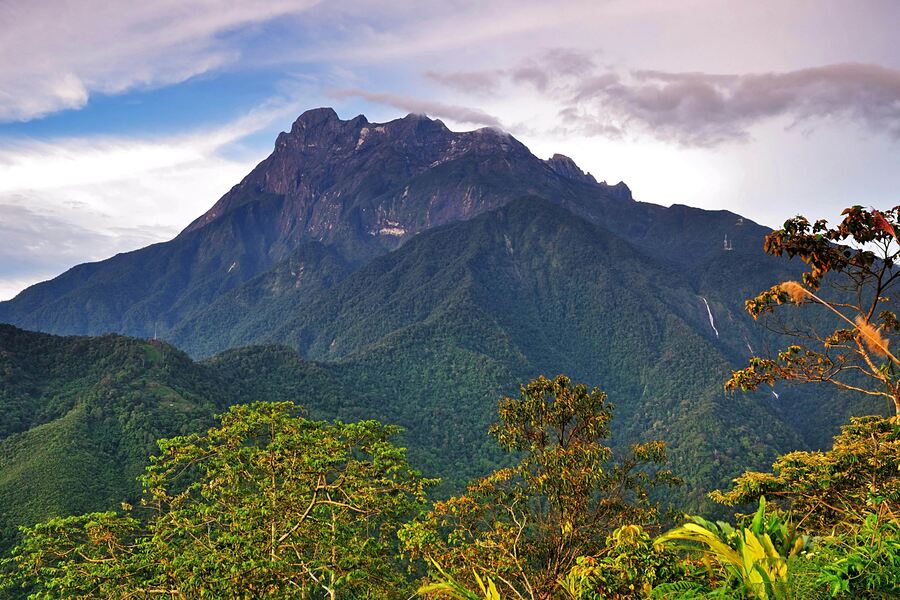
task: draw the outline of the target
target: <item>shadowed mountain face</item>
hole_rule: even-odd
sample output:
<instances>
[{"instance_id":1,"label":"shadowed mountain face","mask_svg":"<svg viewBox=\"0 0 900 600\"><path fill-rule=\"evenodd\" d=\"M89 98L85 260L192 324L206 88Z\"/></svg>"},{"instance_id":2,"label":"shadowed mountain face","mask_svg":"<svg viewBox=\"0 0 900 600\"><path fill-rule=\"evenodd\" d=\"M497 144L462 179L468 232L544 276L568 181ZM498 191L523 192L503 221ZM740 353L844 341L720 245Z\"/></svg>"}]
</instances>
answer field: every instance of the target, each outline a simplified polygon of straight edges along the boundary
<instances>
[{"instance_id":1,"label":"shadowed mountain face","mask_svg":"<svg viewBox=\"0 0 900 600\"><path fill-rule=\"evenodd\" d=\"M174 240L75 268L0 305L0 322L60 334L95 334L110 331L148 338L153 332L196 357L216 356L200 365L170 348L176 369L205 384L172 406L197 404L200 415L234 401L292 398L330 417L379 419L404 425L412 459L429 473L445 477L447 492L504 460L485 435L500 394L515 393L517 384L537 375L562 373L606 390L617 407L616 446L652 437L669 441L675 469L691 483L684 494L696 507L706 490L726 482L746 466L767 464L779 451L823 443L854 404L836 396L825 411L808 409L818 398L815 390L782 390L779 403L767 395L725 397L722 380L769 340L743 312L743 299L775 283L796 277L789 264L762 254L765 229L732 213L635 202L626 185L598 183L564 155L541 161L510 135L490 129L455 134L440 123L417 115L378 125L360 117L341 121L331 109L316 109L303 114L276 142L275 152ZM24 387L14 402L58 406L44 421L26 422L7 434L28 448L30 431L78 417L80 402L58 403L39 388ZM8 334L6 352L14 353L27 337ZM153 373L151 389L162 389L170 371ZM2 459L0 474L25 457ZM146 360L127 372L139 382ZM114 405L91 405L92 414L106 414ZM153 425L145 436L179 430ZM102 498L110 498L121 483L110 483ZM282 350L235 347L281 344ZM11 375L0 372L0 383L9 384Z\"/></svg>"}]
</instances>

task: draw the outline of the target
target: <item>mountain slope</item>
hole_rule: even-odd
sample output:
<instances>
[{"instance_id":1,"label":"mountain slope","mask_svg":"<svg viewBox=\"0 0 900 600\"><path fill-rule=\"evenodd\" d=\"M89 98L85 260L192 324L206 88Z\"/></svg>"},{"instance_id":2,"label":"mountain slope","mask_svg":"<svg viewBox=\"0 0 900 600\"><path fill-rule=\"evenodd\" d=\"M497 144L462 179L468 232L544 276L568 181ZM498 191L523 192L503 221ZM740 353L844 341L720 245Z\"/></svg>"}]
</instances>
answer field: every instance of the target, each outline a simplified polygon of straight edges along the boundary
<instances>
[{"instance_id":1,"label":"mountain slope","mask_svg":"<svg viewBox=\"0 0 900 600\"><path fill-rule=\"evenodd\" d=\"M138 491L135 479L158 437L189 432L206 425L215 410L228 404L228 398L217 398L221 386L203 370L197 370L186 355L165 345L113 336L98 338L61 338L0 325L0 507L0 542L10 537L15 526L54 514L69 514L101 506L111 506Z\"/></svg>"},{"instance_id":2,"label":"mountain slope","mask_svg":"<svg viewBox=\"0 0 900 600\"><path fill-rule=\"evenodd\" d=\"M563 373L607 391L615 405L614 446L656 437L668 441L675 469L690 482L677 496L685 507L704 503L703 493L749 466L761 466L777 453L806 445L807 406L822 399L791 392L782 396L796 408L799 419L762 395L726 397L720 387L735 359L728 343L713 334L689 282L628 242L554 204L538 198L523 198L470 220L436 228L347 275L329 251L314 244L295 255L294 272L270 273L255 290L279 290L307 265L326 265L340 273L335 280L302 280L308 292L273 317L277 324L254 342L284 342L319 360L316 364L300 358L295 350L271 345L229 350L198 364L167 344L112 335L98 338L59 337L0 326L0 524L0 545L12 538L14 526L54 515L112 507L136 493L135 478L158 438L202 429L216 412L235 402L290 399L307 406L315 417L376 418L405 426L411 460L430 474L445 478L440 493L456 492L466 481L508 461L485 434L501 394L515 394L517 384L537 375ZM833 428L854 405L831 401L817 427ZM212 336L219 321L213 310L207 321ZM722 261L741 260L730 253Z\"/></svg>"},{"instance_id":3,"label":"mountain slope","mask_svg":"<svg viewBox=\"0 0 900 600\"><path fill-rule=\"evenodd\" d=\"M742 316L742 298L777 281L784 264L762 254L761 243L766 229L726 211L706 211L680 206L666 207L633 201L625 183L609 186L582 172L572 160L560 155L541 161L512 136L489 128L459 133L449 131L441 122L415 115L382 124L370 123L362 116L341 121L332 109L314 109L300 116L289 132L279 135L273 153L174 240L96 263L81 265L54 279L31 287L9 302L0 302L0 321L31 329L61 334L98 334L110 331L147 337L156 333L202 356L264 338L279 327L281 318L322 286L329 286L377 256L393 250L423 231L484 213L525 195L542 197L612 232L689 281L710 282L737 265L749 275L727 287L696 285L695 311L704 314L703 295L726 327L734 323L736 331L719 331L737 353L748 344L747 319ZM190 335L190 331L204 329L211 304L218 319L215 335ZM736 250L726 254L742 260L723 263L722 241L726 235Z\"/></svg>"},{"instance_id":4,"label":"mountain slope","mask_svg":"<svg viewBox=\"0 0 900 600\"><path fill-rule=\"evenodd\" d=\"M213 423L213 415L236 401L297 399L306 403L318 414L334 415L328 399L334 396L332 378L321 369L285 349L261 348L236 352L210 365L195 363L182 352L166 344L112 335L100 337L57 337L0 324L0 551L14 536L16 526L55 516L116 507L122 500L133 500L139 489L136 479L156 449L156 439L203 430Z\"/></svg>"},{"instance_id":5,"label":"mountain slope","mask_svg":"<svg viewBox=\"0 0 900 600\"><path fill-rule=\"evenodd\" d=\"M328 363L345 387L355 391L354 404L341 405L339 413L354 418L373 417L405 426L413 457L430 472L447 477L457 486L502 458L483 436L501 394L514 392L515 385L537 375L563 373L605 389L617 406L616 432L618 445L653 436L668 440L679 471L693 483L693 501L701 501L702 490L725 481L746 466L770 460L777 451L805 445L797 424L784 420L763 396L727 398L721 388L732 367L744 357L743 340L731 341L716 336L694 287L678 272L614 234L550 202L534 197L521 199L477 217L418 235L398 250L376 259L328 289L286 303L274 326L240 343L286 343L310 358ZM215 341L232 305L216 303L184 329L172 331L174 342L193 349L192 340ZM724 252L722 271L740 272L741 254ZM722 336L745 325L720 323ZM763 433L752 424L770 423Z\"/></svg>"}]
</instances>

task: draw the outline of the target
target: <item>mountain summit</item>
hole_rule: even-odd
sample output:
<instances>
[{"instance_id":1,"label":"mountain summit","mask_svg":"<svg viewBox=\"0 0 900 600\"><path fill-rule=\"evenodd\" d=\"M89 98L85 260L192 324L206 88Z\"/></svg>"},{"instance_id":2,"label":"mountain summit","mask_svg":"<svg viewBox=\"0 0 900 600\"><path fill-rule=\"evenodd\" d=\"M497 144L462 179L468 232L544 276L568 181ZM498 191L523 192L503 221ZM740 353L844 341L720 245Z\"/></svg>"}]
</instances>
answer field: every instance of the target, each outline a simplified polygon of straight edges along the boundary
<instances>
[{"instance_id":1,"label":"mountain summit","mask_svg":"<svg viewBox=\"0 0 900 600\"><path fill-rule=\"evenodd\" d=\"M184 233L197 231L245 206L277 198L276 216L278 235L274 245L290 247L289 240L304 239L339 244L351 259L376 249L393 249L403 240L429 228L465 219L507 203L511 197L533 195L571 199L579 183L595 194L612 198L621 197L621 188L612 189L584 173L572 160L559 154L546 161L539 160L523 144L510 135L489 127L467 132L451 132L441 121L414 114L386 123L371 123L362 115L342 121L330 107L307 111L294 122L290 132L278 135L273 153L210 209L187 228Z\"/></svg>"},{"instance_id":2,"label":"mountain summit","mask_svg":"<svg viewBox=\"0 0 900 600\"><path fill-rule=\"evenodd\" d=\"M287 131L278 135L273 152L174 240L90 264L80 265L52 280L31 287L9 302L0 302L0 321L58 334L93 334L111 331L142 336L173 327L199 307L272 267L310 243L325 244L338 260L354 267L400 246L406 240L427 229L470 218L523 196L540 196L581 213L597 212L601 207L631 199L626 185L608 186L583 173L571 159L557 155L544 162L511 135L489 127L467 132L451 132L441 121L414 114L385 123L371 123L362 115L342 121L331 107L306 110Z\"/></svg>"}]
</instances>

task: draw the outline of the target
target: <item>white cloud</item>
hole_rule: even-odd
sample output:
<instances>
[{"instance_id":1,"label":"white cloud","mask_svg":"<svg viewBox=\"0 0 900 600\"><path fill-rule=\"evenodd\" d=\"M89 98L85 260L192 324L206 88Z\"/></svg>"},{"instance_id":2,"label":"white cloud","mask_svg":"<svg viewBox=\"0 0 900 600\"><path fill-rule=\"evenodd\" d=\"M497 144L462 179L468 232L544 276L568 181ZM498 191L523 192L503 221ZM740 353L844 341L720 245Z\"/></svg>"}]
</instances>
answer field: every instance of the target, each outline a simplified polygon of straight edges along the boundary
<instances>
[{"instance_id":1,"label":"white cloud","mask_svg":"<svg viewBox=\"0 0 900 600\"><path fill-rule=\"evenodd\" d=\"M468 0L450 3L443 0L422 0L416 3L416 10L411 11L401 3L394 4L376 1L372 2L360 2L360 12L377 18L360 22L345 18L342 29L353 34L315 49L304 49L305 57L321 60L336 60L370 64L399 60L418 59L425 55L453 54L458 49L485 51L499 40L517 38L517 42L527 41L537 32L544 33L568 29L574 24L601 17L603 13L602 3L591 0L562 0L556 3L550 3L539 0Z\"/></svg>"},{"instance_id":2,"label":"white cloud","mask_svg":"<svg viewBox=\"0 0 900 600\"><path fill-rule=\"evenodd\" d=\"M265 106L240 119L209 131L158 139L103 138L80 138L0 144L0 299L11 297L23 288L81 262L104 259L116 253L135 249L170 238L212 205L214 201L247 174L261 156L234 159L222 158L219 150L279 120L287 121L301 110L293 101Z\"/></svg>"},{"instance_id":3,"label":"white cloud","mask_svg":"<svg viewBox=\"0 0 900 600\"><path fill-rule=\"evenodd\" d=\"M329 92L334 97L340 99L358 97L370 102L390 106L399 110L417 114L427 114L430 118L447 119L457 123L486 126L502 129L503 125L499 119L479 109L445 103L438 101L420 99L399 94L376 92L355 88L340 88Z\"/></svg>"},{"instance_id":4,"label":"white cloud","mask_svg":"<svg viewBox=\"0 0 900 600\"><path fill-rule=\"evenodd\" d=\"M0 3L0 96L0 121L27 120L59 110L84 106L93 92L118 93L134 87L171 84L235 61L241 55L237 47L223 39L233 30L305 10L315 4L317 0L249 0L223 3L216 0L154 0L150 2L109 2L105 0L80 0L75 2L63 0L14 0Z\"/></svg>"},{"instance_id":5,"label":"white cloud","mask_svg":"<svg viewBox=\"0 0 900 600\"><path fill-rule=\"evenodd\" d=\"M524 60L513 68L447 72L427 71L425 77L460 93L482 98L489 93L495 95L501 90L519 95L524 91L535 90L556 104L557 128L572 134L620 139L627 133L650 136L685 146L706 147L751 140L751 128L771 120L786 119L790 127L801 123L808 128L827 120L851 120L900 141L900 70L873 64L852 63L832 64L792 71L725 75L696 72L634 71L629 73L597 68L591 56L577 51L553 50Z\"/></svg>"}]
</instances>

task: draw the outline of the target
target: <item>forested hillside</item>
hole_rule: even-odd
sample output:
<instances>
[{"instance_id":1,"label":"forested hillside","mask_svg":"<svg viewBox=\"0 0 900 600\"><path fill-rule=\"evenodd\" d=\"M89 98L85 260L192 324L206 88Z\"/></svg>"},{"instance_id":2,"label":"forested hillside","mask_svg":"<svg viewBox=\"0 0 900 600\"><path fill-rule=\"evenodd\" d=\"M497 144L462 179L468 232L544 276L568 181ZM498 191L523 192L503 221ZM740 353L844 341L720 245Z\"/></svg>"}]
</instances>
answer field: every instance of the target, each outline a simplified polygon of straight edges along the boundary
<instances>
[{"instance_id":1,"label":"forested hillside","mask_svg":"<svg viewBox=\"0 0 900 600\"><path fill-rule=\"evenodd\" d=\"M343 404L340 414L355 418L374 417L407 427L413 458L430 471L460 483L487 468L493 455L481 435L493 418L493 398L510 390L511 383L541 374L564 372L605 387L615 403L618 422L613 438L618 445L655 436L669 441L673 461L696 487L694 500L702 498L702 488L724 481L750 464L763 464L782 449L824 443L850 410L861 405L834 397L830 414L811 419L807 407L818 400L809 390L779 389L786 401L775 403L771 394L730 397L722 392L722 380L749 355L748 346L762 347L770 340L741 312L741 290L780 274L745 264L749 252L721 252L694 259L705 267L702 281L715 282L708 297L716 328L694 283L640 247L544 199L524 198L471 220L421 234L396 251L374 260L335 285L312 292L289 290L261 297L248 292L269 286L254 281L224 297L171 334L175 343L201 354L212 348L276 342L297 348L303 356L327 363L359 400ZM237 336L220 326L237 313L248 325ZM211 346L194 346L192 340L203 340ZM751 424L768 422L765 432Z\"/></svg>"},{"instance_id":2,"label":"forested hillside","mask_svg":"<svg viewBox=\"0 0 900 600\"><path fill-rule=\"evenodd\" d=\"M95 338L66 338L27 332L5 325L0 327L0 494L3 542L8 542L17 525L57 514L67 514L109 506L137 493L136 477L142 470L159 437L184 433L209 425L212 414L235 398L205 369L198 368L186 355L167 345L114 336Z\"/></svg>"},{"instance_id":3,"label":"forested hillside","mask_svg":"<svg viewBox=\"0 0 900 600\"><path fill-rule=\"evenodd\" d=\"M770 396L726 395L721 389L734 360L710 333L707 319L691 289L626 242L554 205L538 199L524 199L484 216L427 233L362 269L284 314L267 315L285 326L269 338L298 348L321 362L309 362L287 346L258 346L226 351L199 364L166 343L114 336L62 338L3 326L0 481L7 539L17 524L48 516L109 507L137 492L136 478L158 438L192 431L209 423L213 414L236 402L294 400L319 418L376 419L403 426L412 464L443 480L436 493L449 494L507 459L483 434L495 419L495 398L514 389L514 383L544 373L564 372L605 387L615 407L614 448L653 438L667 441L672 465L691 485L666 493L682 506L706 506L705 493L750 467L761 467L783 451L801 447L832 430L855 404L830 398L828 411L809 411L821 401L815 390L782 391L789 408L766 399ZM824 433L809 427L826 422ZM215 306L210 309L210 323L215 324Z\"/></svg>"},{"instance_id":4,"label":"forested hillside","mask_svg":"<svg viewBox=\"0 0 900 600\"><path fill-rule=\"evenodd\" d=\"M156 439L197 431L213 423L213 416L236 402L252 398L297 399L330 415L335 411L327 404L339 395L331 391L331 378L287 349L264 349L234 353L208 365L194 363L187 355L165 343L111 335L100 337L61 337L25 331L3 324L0 333L0 542L4 548L14 536L17 526L53 516L114 507L124 500L133 500L140 488L136 479L146 466L148 456L157 450ZM250 365L239 359L240 354L252 356Z\"/></svg>"},{"instance_id":5,"label":"forested hillside","mask_svg":"<svg viewBox=\"0 0 900 600\"><path fill-rule=\"evenodd\" d=\"M765 238L767 253L801 257L810 267L800 281L781 281L746 301L753 320L795 306L815 318L780 321L792 344L774 356L753 356L738 370L703 298L713 336L703 335L695 291L630 243L553 203L525 197L465 222L434 229L338 280L313 279L310 294L286 314L269 313L284 325L269 336L324 360L310 363L288 346L254 346L226 351L200 363L165 342L122 337L59 337L0 325L0 502L1 595L14 597L246 594L334 598L339 589L354 597L473 596L475 584L491 600L506 595L539 599L647 596L736 598L891 597L900 589L900 530L897 525L900 388L891 342L900 328L892 301L896 231L885 215L853 206L834 230L798 217ZM852 418L827 452L788 452L814 438L809 424L832 423L841 410L866 408L864 398L888 400L896 415ZM712 510L709 500L728 506L759 502L752 520L736 514L737 526L696 516L662 534L665 507ZM856 401L792 391L793 411L744 393L783 382L828 384L856 395ZM558 368L602 380L618 400L563 376L534 378L515 395L507 381ZM329 265L329 254L312 248L296 260ZM882 260L860 243L881 244ZM498 395L497 417L483 410ZM776 510L767 509L766 494L777 499ZM423 478L416 466L444 480ZM753 472L773 461L773 472Z\"/></svg>"}]
</instances>

